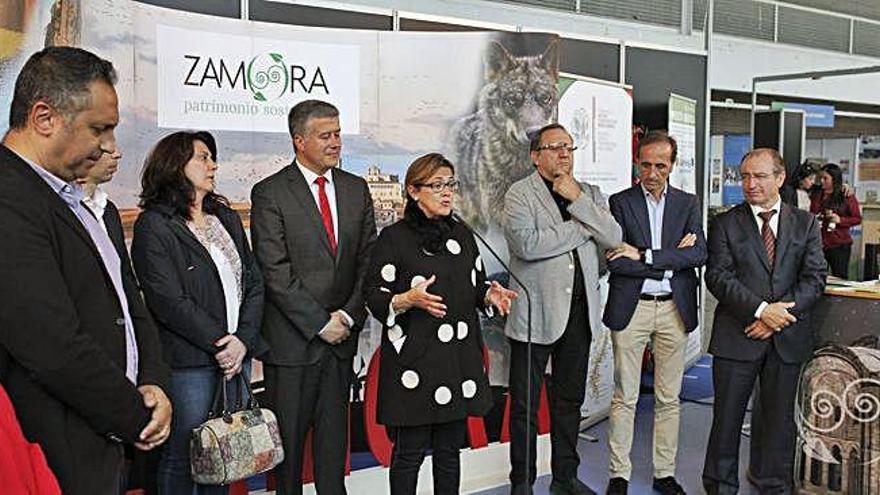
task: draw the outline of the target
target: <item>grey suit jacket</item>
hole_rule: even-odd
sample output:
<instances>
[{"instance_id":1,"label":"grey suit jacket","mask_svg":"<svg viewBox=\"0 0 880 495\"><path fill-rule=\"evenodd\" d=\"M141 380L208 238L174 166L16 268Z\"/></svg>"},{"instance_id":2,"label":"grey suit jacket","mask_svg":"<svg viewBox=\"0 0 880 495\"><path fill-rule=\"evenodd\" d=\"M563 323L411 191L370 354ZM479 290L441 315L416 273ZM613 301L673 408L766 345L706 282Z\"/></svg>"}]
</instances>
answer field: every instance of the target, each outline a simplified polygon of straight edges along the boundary
<instances>
[{"instance_id":1,"label":"grey suit jacket","mask_svg":"<svg viewBox=\"0 0 880 495\"><path fill-rule=\"evenodd\" d=\"M571 302L571 293L574 280L574 258L571 252L577 248L585 283L589 310L590 332L597 332L601 327L601 312L598 285L600 266L604 265L604 250L621 245L622 231L608 209L606 200L597 186L581 183L583 194L568 207L572 219L564 222L555 201L537 171L527 177L513 184L505 195L504 210L504 232L510 255L510 269L526 284L531 297L532 343L551 344L560 338L566 328ZM514 302L505 330L508 337L523 342L527 341L528 323L528 303L523 294ZM511 279L512 288L521 292L519 285Z\"/></svg>"},{"instance_id":2,"label":"grey suit jacket","mask_svg":"<svg viewBox=\"0 0 880 495\"><path fill-rule=\"evenodd\" d=\"M372 199L364 179L338 168L331 171L336 190L338 247L334 258L319 212L304 176L295 165L290 165L255 185L252 191L251 229L255 253L265 280L266 294L262 334L271 349L261 359L270 365L295 366L314 363L329 349L342 359L352 358L356 350L357 333L364 323L366 312L363 296L363 285L376 232ZM327 345L317 334L329 320L330 312L343 309L355 322L352 334L345 342L334 346Z\"/></svg>"}]
</instances>

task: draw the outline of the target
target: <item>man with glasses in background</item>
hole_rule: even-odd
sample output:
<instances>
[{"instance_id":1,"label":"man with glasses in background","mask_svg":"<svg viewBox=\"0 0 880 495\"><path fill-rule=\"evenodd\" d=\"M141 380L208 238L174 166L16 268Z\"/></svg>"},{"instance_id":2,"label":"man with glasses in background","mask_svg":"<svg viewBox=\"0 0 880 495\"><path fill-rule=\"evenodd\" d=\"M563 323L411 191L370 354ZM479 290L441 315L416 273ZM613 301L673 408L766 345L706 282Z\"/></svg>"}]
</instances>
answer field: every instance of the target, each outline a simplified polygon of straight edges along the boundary
<instances>
[{"instance_id":1,"label":"man with glasses in background","mask_svg":"<svg viewBox=\"0 0 880 495\"><path fill-rule=\"evenodd\" d=\"M622 231L608 209L606 200L597 186L577 182L573 176L573 139L560 124L550 124L536 132L530 141L530 155L536 167L535 172L513 184L504 197L504 231L510 255L510 268L522 281L531 299L520 297L513 305L505 330L511 346L510 390L511 396L511 481L513 494L531 494L536 475L536 420L540 391L548 360L552 356L552 379L549 384L551 416L551 464L553 479L549 491L554 494L590 494L595 493L577 478L579 459L577 445L592 332L601 326L598 278L604 266L604 252L621 245ZM512 281L511 289L523 293L518 283Z\"/></svg>"}]
</instances>

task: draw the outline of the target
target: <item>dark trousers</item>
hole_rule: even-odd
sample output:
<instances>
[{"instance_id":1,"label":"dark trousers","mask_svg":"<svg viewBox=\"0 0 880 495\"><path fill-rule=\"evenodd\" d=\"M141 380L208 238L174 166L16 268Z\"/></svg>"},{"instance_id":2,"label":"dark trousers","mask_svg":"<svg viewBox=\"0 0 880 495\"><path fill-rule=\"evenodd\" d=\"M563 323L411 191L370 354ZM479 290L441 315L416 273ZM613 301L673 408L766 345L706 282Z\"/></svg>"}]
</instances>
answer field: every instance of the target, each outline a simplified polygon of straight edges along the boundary
<instances>
[{"instance_id":1,"label":"dark trousers","mask_svg":"<svg viewBox=\"0 0 880 495\"><path fill-rule=\"evenodd\" d=\"M419 470L429 448L432 452L433 493L439 495L455 495L459 494L460 470L459 452L462 445L466 428L466 419L453 422L415 426L389 428L392 441L394 442L389 478L391 495L415 495Z\"/></svg>"},{"instance_id":2,"label":"dark trousers","mask_svg":"<svg viewBox=\"0 0 880 495\"><path fill-rule=\"evenodd\" d=\"M773 345L769 345L760 359L752 361L738 361L715 357L713 363L713 382L715 394L713 409L713 420L707 449L703 475L704 488L709 495L720 494L735 494L739 486L739 455L741 430L746 409L756 381L760 377L760 392L755 399L760 416L755 421L759 428L751 434L761 436L760 463L752 463L751 474L762 493L790 493L793 485L793 468L795 440L794 404L801 363L784 363Z\"/></svg>"},{"instance_id":3,"label":"dark trousers","mask_svg":"<svg viewBox=\"0 0 880 495\"><path fill-rule=\"evenodd\" d=\"M284 366L264 365L267 403L277 416L285 455L284 461L275 469L278 495L298 495L302 493L302 470L305 438L309 428L313 428L312 449L314 463L314 479L317 493L324 495L338 495L346 493L344 481L348 436L348 416L352 367L351 359L342 360L327 351L317 363L304 366Z\"/></svg>"},{"instance_id":4,"label":"dark trousers","mask_svg":"<svg viewBox=\"0 0 880 495\"><path fill-rule=\"evenodd\" d=\"M565 331L559 340L549 345L532 344L531 355L531 406L527 408L526 393L529 385L527 343L510 340L511 350L510 383L511 404L510 419L511 437L510 454L511 468L510 479L513 484L534 483L536 476L537 411L539 406L540 392L548 360L552 355L552 376L548 386L551 420L551 467L554 478L566 480L576 476L580 460L576 450L581 416L581 408L584 398L591 338L586 299L573 299L570 315ZM526 442L529 438L529 450L526 454Z\"/></svg>"},{"instance_id":5,"label":"dark trousers","mask_svg":"<svg viewBox=\"0 0 880 495\"><path fill-rule=\"evenodd\" d=\"M824 250L824 255L832 275L844 279L848 278L849 264L852 245L848 244Z\"/></svg>"}]
</instances>

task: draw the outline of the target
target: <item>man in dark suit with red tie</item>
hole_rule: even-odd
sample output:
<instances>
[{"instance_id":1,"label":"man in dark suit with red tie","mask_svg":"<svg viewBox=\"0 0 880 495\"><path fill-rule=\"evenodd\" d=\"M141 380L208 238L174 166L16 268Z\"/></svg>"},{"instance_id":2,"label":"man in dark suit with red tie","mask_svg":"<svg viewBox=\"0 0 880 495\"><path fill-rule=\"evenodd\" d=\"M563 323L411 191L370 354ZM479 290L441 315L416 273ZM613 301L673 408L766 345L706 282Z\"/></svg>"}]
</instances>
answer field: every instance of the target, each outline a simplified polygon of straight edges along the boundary
<instances>
[{"instance_id":1,"label":"man in dark suit with red tie","mask_svg":"<svg viewBox=\"0 0 880 495\"><path fill-rule=\"evenodd\" d=\"M338 168L341 150L339 114L335 107L322 101L306 100L293 107L289 115L289 127L296 155L293 163L253 187L251 225L255 252L266 282L266 299L262 333L271 348L263 357L267 397L278 415L286 459L276 470L281 495L302 493L301 471L305 436L310 427L314 430L313 443L315 487L319 494L345 494L344 476L347 447L348 408L352 360L357 348L358 334L367 316L363 298L363 282L376 232L372 200L366 183L362 178Z\"/></svg>"},{"instance_id":2,"label":"man in dark suit with red tie","mask_svg":"<svg viewBox=\"0 0 880 495\"><path fill-rule=\"evenodd\" d=\"M707 286L718 300L709 350L713 355L713 382L715 393L712 425L703 474L704 489L710 494L735 494L738 489L738 460L740 433L746 408L756 380L761 379L761 393L756 399L760 404L762 427L773 434L763 437L760 472L754 473L762 493L792 493L795 440L794 401L801 364L811 355L813 340L809 312L823 292L827 270L823 256L819 225L814 216L782 202L779 191L785 180L784 164L777 150L761 148L747 153L740 165L746 202L717 217L711 225L708 238Z\"/></svg>"}]
</instances>

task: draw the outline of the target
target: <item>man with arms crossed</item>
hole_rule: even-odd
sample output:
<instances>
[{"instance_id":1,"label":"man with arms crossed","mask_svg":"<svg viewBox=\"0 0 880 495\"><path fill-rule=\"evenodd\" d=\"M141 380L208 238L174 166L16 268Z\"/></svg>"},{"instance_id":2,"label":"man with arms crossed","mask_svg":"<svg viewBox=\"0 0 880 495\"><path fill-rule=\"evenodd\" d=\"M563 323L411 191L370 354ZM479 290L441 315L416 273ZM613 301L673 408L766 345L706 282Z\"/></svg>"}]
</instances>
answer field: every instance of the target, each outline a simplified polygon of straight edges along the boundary
<instances>
[{"instance_id":1,"label":"man with arms crossed","mask_svg":"<svg viewBox=\"0 0 880 495\"><path fill-rule=\"evenodd\" d=\"M504 232L510 254L510 268L527 286L531 300L520 298L514 303L505 328L511 347L510 389L511 397L511 445L510 449L512 494L531 494L536 475L536 420L540 391L548 361L552 357L552 383L550 389L552 463L553 479L549 490L554 494L590 494L595 493L576 477L580 459L576 451L592 332L601 326L598 280L605 250L620 246L621 230L609 211L598 187L576 181L573 177L573 142L569 133L560 124L550 124L538 131L530 142L530 155L536 167L535 172L512 185L506 194L504 208ZM529 369L529 307L531 311L531 361ZM517 283L512 281L512 289L521 293ZM527 409L527 392L531 396Z\"/></svg>"},{"instance_id":2,"label":"man with arms crossed","mask_svg":"<svg viewBox=\"0 0 880 495\"><path fill-rule=\"evenodd\" d=\"M111 63L79 48L51 47L32 55L17 78L10 114L10 126L0 150L0 253L0 378L12 401L26 437L40 444L65 494L119 493L123 478L123 441L146 451L163 443L170 432L171 406L162 388L168 381L168 370L161 359L158 338L135 286L125 279L122 260L106 232L82 203L83 193L74 180L84 177L103 155L117 150L114 132L118 119L115 73Z\"/></svg>"},{"instance_id":3,"label":"man with arms crossed","mask_svg":"<svg viewBox=\"0 0 880 495\"><path fill-rule=\"evenodd\" d=\"M712 424L703 473L704 489L710 494L734 494L738 491L740 434L746 408L756 380L760 378L760 393L755 399L760 405L762 427L774 434L763 437L762 446L764 463L754 475L762 493L792 493L795 440L794 403L800 367L812 352L813 337L810 325L810 311L823 292L827 270L822 251L819 223L813 215L782 202L778 191L785 180L784 165L778 151L761 147L747 153L740 165L746 202L717 217L711 225L708 241L707 287L718 300L709 350L713 355L713 382L715 393Z\"/></svg>"},{"instance_id":4,"label":"man with arms crossed","mask_svg":"<svg viewBox=\"0 0 880 495\"><path fill-rule=\"evenodd\" d=\"M696 196L670 186L667 182L677 157L677 142L665 132L649 132L638 144L637 156L640 184L611 196L609 202L611 211L623 230L624 244L607 252L610 273L608 302L605 307L604 322L612 331L614 359L614 392L611 405L609 430L610 470L609 495L625 495L632 470L630 458L635 410L639 395L643 353L648 342L653 342L655 407L654 411L653 488L664 495L684 494L675 477L675 464L679 427L679 400L688 334L697 327L697 290L699 284L695 268L705 264L706 250L699 200Z\"/></svg>"},{"instance_id":5,"label":"man with arms crossed","mask_svg":"<svg viewBox=\"0 0 880 495\"><path fill-rule=\"evenodd\" d=\"M275 471L279 481L279 494L300 494L304 439L310 427L314 428L313 444L315 487L319 494L343 494L347 444L349 392L353 358L366 313L363 297L363 282L376 232L372 201L366 182L361 178L338 168L341 150L339 112L334 106L318 100L306 100L293 107L289 115L289 129L295 151L293 163L255 185L252 191L251 224L255 253L263 273L267 289L262 333L271 348L263 357L267 397L278 416L286 458Z\"/></svg>"}]
</instances>

